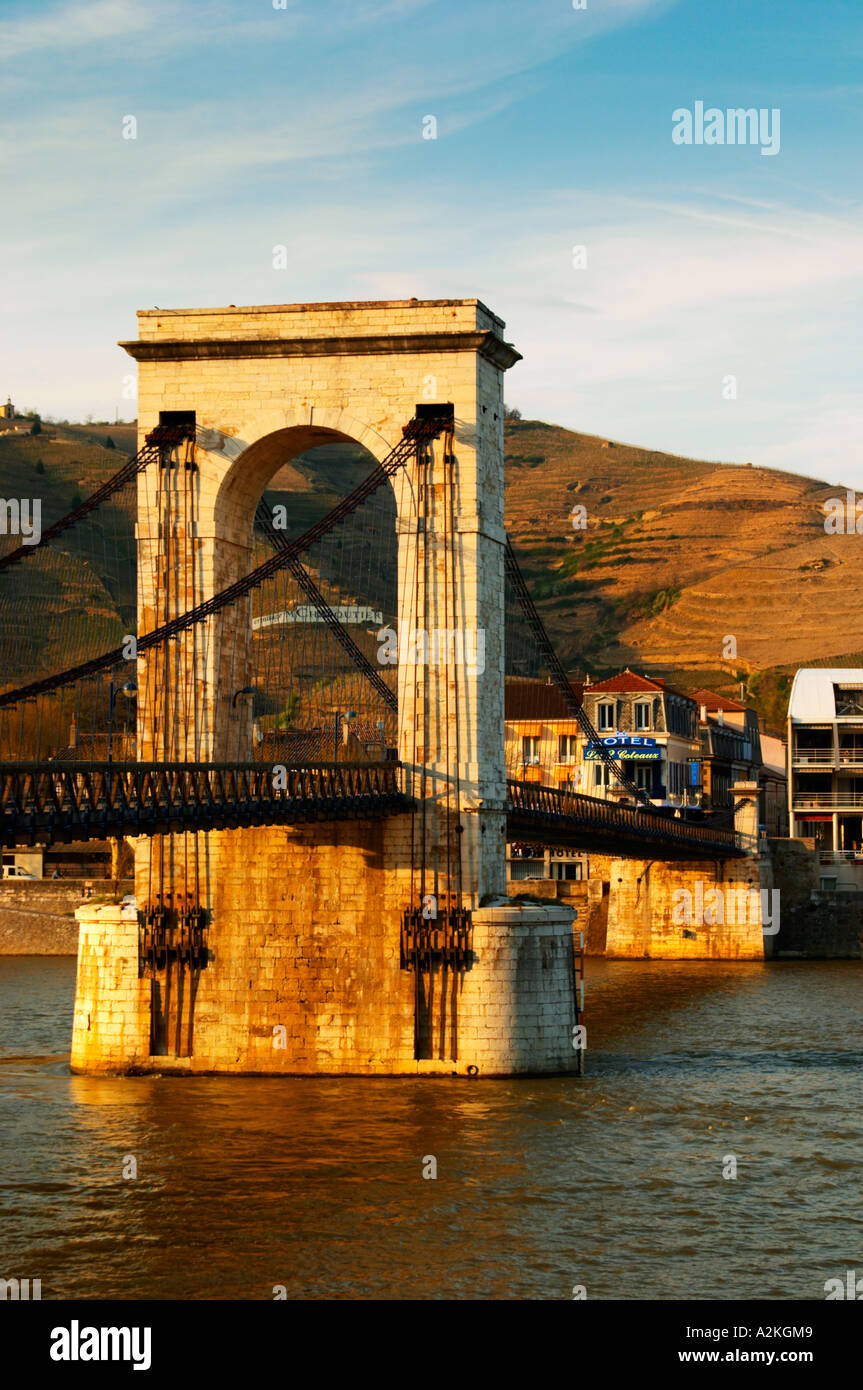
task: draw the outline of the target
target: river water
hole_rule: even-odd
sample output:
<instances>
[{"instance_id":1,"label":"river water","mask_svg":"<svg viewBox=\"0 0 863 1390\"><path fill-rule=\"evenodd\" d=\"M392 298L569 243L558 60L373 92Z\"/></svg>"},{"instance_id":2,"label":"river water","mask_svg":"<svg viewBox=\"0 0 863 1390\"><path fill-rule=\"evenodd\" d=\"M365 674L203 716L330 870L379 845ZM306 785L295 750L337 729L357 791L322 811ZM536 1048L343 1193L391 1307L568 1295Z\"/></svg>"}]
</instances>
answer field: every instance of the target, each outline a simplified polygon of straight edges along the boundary
<instances>
[{"instance_id":1,"label":"river water","mask_svg":"<svg viewBox=\"0 0 863 1390\"><path fill-rule=\"evenodd\" d=\"M0 958L0 1277L41 1278L43 1298L271 1299L278 1284L293 1298L569 1299L580 1284L589 1299L824 1298L824 1281L863 1266L863 1211L859 1179L863 1107L862 966L854 962L743 964L588 961L586 1076L512 1081L344 1079L88 1079L68 1074L75 961L65 958Z\"/></svg>"}]
</instances>

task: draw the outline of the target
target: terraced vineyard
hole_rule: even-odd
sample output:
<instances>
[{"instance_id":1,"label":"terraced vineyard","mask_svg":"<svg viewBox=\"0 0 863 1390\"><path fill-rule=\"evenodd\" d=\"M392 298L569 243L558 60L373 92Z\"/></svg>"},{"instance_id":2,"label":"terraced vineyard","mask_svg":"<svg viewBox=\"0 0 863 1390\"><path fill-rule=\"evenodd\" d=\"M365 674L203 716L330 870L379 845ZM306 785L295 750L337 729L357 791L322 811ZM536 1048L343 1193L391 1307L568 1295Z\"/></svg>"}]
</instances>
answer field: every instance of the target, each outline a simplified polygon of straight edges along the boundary
<instances>
[{"instance_id":1,"label":"terraced vineyard","mask_svg":"<svg viewBox=\"0 0 863 1390\"><path fill-rule=\"evenodd\" d=\"M863 650L863 610L852 601L863 580L863 535L826 535L822 505L828 497L844 496L845 486L741 464L711 463L645 450L535 421L508 421L506 434L507 522L540 609L565 660L596 677L627 665L665 676L690 689L705 685L738 695L741 681L772 727L781 728L790 676L798 665L857 663ZM36 664L54 665L50 616L70 606L87 618L89 647L94 631L110 646L132 621L135 594L115 576L128 571L133 547L132 517L114 514L80 540L73 532L42 570ZM130 427L114 430L115 450L98 441L110 428L48 426L43 436L0 436L0 496L43 498L43 528L110 475L135 442ZM327 447L285 465L273 479L268 501L286 504L295 532L324 514L372 464L360 447ZM14 683L34 661L33 633L9 636L1 652L3 683ZM10 595L18 580L13 570L2 581Z\"/></svg>"}]
</instances>

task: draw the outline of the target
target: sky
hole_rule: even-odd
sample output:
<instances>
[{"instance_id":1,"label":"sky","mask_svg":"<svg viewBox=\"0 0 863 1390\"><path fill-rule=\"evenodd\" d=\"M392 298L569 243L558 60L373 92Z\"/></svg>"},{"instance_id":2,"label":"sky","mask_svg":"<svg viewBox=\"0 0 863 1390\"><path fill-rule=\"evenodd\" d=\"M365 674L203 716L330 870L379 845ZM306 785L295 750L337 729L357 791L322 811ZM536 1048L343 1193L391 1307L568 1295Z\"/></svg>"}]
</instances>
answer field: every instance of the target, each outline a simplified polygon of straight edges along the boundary
<instances>
[{"instance_id":1,"label":"sky","mask_svg":"<svg viewBox=\"0 0 863 1390\"><path fill-rule=\"evenodd\" d=\"M774 466L863 489L861 156L863 4L847 0L585 0L365 0L4 0L0 10L0 101L4 330L0 347L0 394L50 417L134 418L133 363L115 343L136 336L136 309L354 299L478 297L502 317L523 359L506 377L506 399L526 416L654 449L697 457ZM753 108L771 122L758 144L678 143L682 116L709 109ZM273 247L287 247L286 267L274 268Z\"/></svg>"}]
</instances>

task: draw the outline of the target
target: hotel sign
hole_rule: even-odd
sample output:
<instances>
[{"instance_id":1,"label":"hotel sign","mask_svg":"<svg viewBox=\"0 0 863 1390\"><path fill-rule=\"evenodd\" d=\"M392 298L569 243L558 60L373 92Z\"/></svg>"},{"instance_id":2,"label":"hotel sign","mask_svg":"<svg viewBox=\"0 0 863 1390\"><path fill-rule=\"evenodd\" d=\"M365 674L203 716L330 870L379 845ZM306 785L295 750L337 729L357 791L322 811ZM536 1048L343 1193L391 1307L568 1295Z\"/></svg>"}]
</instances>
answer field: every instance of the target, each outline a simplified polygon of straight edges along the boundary
<instances>
[{"instance_id":1,"label":"hotel sign","mask_svg":"<svg viewBox=\"0 0 863 1390\"><path fill-rule=\"evenodd\" d=\"M661 762L661 751L658 747L648 748L624 747L626 748L611 747L606 750L611 759L638 762ZM597 747L588 745L585 749L584 757L586 761L595 761L600 759L601 753Z\"/></svg>"},{"instance_id":2,"label":"hotel sign","mask_svg":"<svg viewBox=\"0 0 863 1390\"><path fill-rule=\"evenodd\" d=\"M609 756L615 759L636 762L654 762L661 761L661 751L653 738L626 734L616 734L585 745L584 756L586 761L598 761L601 757L603 748Z\"/></svg>"}]
</instances>

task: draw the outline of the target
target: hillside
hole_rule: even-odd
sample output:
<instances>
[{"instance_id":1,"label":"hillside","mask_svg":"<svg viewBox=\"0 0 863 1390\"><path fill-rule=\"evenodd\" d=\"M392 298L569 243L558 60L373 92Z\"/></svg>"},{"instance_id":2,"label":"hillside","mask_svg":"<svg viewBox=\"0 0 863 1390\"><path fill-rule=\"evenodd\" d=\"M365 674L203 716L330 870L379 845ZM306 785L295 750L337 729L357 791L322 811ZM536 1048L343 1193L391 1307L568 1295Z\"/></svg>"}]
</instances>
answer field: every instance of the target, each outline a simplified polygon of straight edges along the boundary
<instances>
[{"instance_id":1,"label":"hillside","mask_svg":"<svg viewBox=\"0 0 863 1390\"><path fill-rule=\"evenodd\" d=\"M541 611L568 665L598 676L627 665L666 677L691 690L705 684L734 695L743 687L771 727L781 730L791 675L798 665L859 663L863 645L863 614L847 601L863 579L863 535L825 535L822 502L845 492L842 485L744 465L708 463L604 440L535 421L506 422L507 525ZM134 426L51 426L40 436L0 435L0 496L43 497L43 528L110 475L135 447ZM88 538L70 535L56 564L43 566L40 593L44 611L85 610L101 632L115 634L129 613L131 596L119 575L128 570L132 540L129 519L116 513ZM361 449L331 446L285 465L273 480L270 500L289 502L298 531L329 509L366 471L370 458ZM117 528L126 535L120 569L104 560L107 539ZM6 641L1 652L7 673L19 665L18 643ZM573 506L585 508L586 530L572 528ZM47 661L51 650L50 627L44 627L41 656ZM7 574L6 595L20 581ZM109 450L102 441L109 433L117 447Z\"/></svg>"},{"instance_id":2,"label":"hillside","mask_svg":"<svg viewBox=\"0 0 863 1390\"><path fill-rule=\"evenodd\" d=\"M772 726L781 727L787 701L787 675L802 664L852 664L852 654L863 647L863 615L848 607L848 598L863 578L863 535L825 535L822 503L845 488L796 475L742 465L708 463L644 450L530 421L510 424L507 434L507 523L548 623L568 661L597 676L627 665L666 676L691 689L707 683L732 694L742 680ZM573 504L586 508L587 530L572 530Z\"/></svg>"}]
</instances>

